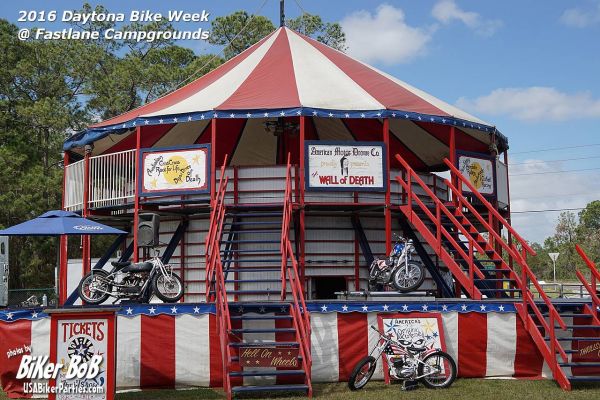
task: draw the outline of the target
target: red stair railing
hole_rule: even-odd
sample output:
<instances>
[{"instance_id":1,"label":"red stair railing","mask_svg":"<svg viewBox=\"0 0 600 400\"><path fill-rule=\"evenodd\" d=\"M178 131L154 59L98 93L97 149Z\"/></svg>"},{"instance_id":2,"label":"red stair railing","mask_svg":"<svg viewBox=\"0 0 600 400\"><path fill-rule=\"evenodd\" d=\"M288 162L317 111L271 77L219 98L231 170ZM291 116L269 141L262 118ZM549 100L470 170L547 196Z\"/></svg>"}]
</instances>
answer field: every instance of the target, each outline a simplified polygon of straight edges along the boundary
<instances>
[{"instance_id":1,"label":"red stair railing","mask_svg":"<svg viewBox=\"0 0 600 400\"><path fill-rule=\"evenodd\" d=\"M597 319L598 314L598 310L600 307L600 297L598 296L597 285L598 281L600 281L600 273L596 267L595 263L591 261L587 255L579 245L576 245L576 249L579 254L589 269L591 273L590 282L588 282L584 275L578 269L576 272L577 277L584 286L588 292L592 300L593 309L592 315Z\"/></svg>"},{"instance_id":2,"label":"red stair railing","mask_svg":"<svg viewBox=\"0 0 600 400\"><path fill-rule=\"evenodd\" d=\"M483 280L485 276L474 263L474 251L484 252L479 243L473 239L459 222L454 215L435 194L431 191L427 185L401 156L396 154L396 158L400 163L405 171L406 182L402 177L396 177L397 181L402 185L406 198L407 215L411 223L416 226L428 242L442 258L445 264L452 270L455 277L471 298L481 299L482 295L474 283L475 276ZM450 220L468 241L468 253L456 241L455 236L442 225L442 213ZM468 263L468 277L456 263L454 259L442 248L443 238L452 245L453 249ZM425 226L421 220L413 211L415 203L435 225L435 237ZM429 196L435 207L435 215L422 200L420 195L413 190L413 183L415 183Z\"/></svg>"},{"instance_id":3,"label":"red stair railing","mask_svg":"<svg viewBox=\"0 0 600 400\"><path fill-rule=\"evenodd\" d=\"M221 170L218 189L216 189L215 196L210 200L211 210L210 219L208 232L205 239L205 260L206 272L205 276L206 288L206 302L213 300L215 296L211 296L211 287L215 279L215 261L213 247L217 247L216 258L220 259L220 241L225 215L225 206L224 201L228 183L228 178L225 174L227 159L226 154Z\"/></svg>"},{"instance_id":4,"label":"red stair railing","mask_svg":"<svg viewBox=\"0 0 600 400\"><path fill-rule=\"evenodd\" d=\"M281 299L285 301L287 294L287 281L291 289L292 301L290 308L290 312L296 334L296 339L299 344L299 350L302 357L305 374L305 382L308 387L308 396L312 397L311 369L312 364L310 338L311 334L310 315L306 306L302 281L299 274L298 265L289 236L289 230L293 213L293 203L292 182L290 158L290 154L288 153L286 173L286 182L284 202L280 249L282 254L281 271ZM288 259L291 265L290 272L287 271L289 267Z\"/></svg>"},{"instance_id":5,"label":"red stair railing","mask_svg":"<svg viewBox=\"0 0 600 400\"><path fill-rule=\"evenodd\" d=\"M519 307L519 313L526 327L551 368L555 379L565 389L570 388L570 383L558 363L556 354L559 353L564 362L568 362L568 357L555 336L555 322L559 325L562 330L566 330L566 325L560 315L539 283L535 275L527 263L527 254L536 255L536 253L529 245L501 215L495 208L448 159L444 159L445 164L449 167L452 176L458 183L457 187L448 180L444 181L451 191L453 199L457 202L459 212L466 218L461 207L465 208L475 217L488 233L488 245L495 251L494 244L499 245L521 268L521 275L520 279L508 264L503 262L502 266L506 269L512 271L511 275L522 295L522 307ZM487 222L462 193L463 183L486 209L488 213ZM528 284L529 280L533 284L548 309L548 323L544 317L535 301ZM515 245L506 243L494 227L495 225L506 229L518 243L521 248L521 254ZM533 311L543 329L549 335L549 344L545 343L544 336L529 313L528 308Z\"/></svg>"},{"instance_id":6,"label":"red stair railing","mask_svg":"<svg viewBox=\"0 0 600 400\"><path fill-rule=\"evenodd\" d=\"M232 329L226 288L225 280L221 258L221 239L223 227L226 215L225 198L229 178L225 176L226 158L221 169L221 174L218 188L213 199L211 199L211 209L210 224L205 243L206 277L206 297L207 301L215 300L215 303L218 331L220 341L223 373L223 387L228 399L232 398L231 383L229 372L230 362L232 358L231 350L229 344L229 335Z\"/></svg>"}]
</instances>

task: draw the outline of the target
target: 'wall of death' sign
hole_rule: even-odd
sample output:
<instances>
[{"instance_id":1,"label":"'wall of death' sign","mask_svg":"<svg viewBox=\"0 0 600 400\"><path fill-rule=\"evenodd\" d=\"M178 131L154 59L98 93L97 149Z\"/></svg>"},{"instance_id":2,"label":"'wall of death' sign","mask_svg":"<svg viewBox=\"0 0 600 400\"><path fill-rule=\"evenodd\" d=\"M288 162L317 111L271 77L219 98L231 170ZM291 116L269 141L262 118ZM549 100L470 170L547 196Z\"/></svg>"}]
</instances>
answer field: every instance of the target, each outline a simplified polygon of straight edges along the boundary
<instances>
[{"instance_id":1,"label":"'wall of death' sign","mask_svg":"<svg viewBox=\"0 0 600 400\"><path fill-rule=\"evenodd\" d=\"M305 180L308 190L316 190L333 191L337 190L354 191L386 191L387 175L385 166L386 160L385 146L383 142L336 142L306 141L305 146Z\"/></svg>"}]
</instances>

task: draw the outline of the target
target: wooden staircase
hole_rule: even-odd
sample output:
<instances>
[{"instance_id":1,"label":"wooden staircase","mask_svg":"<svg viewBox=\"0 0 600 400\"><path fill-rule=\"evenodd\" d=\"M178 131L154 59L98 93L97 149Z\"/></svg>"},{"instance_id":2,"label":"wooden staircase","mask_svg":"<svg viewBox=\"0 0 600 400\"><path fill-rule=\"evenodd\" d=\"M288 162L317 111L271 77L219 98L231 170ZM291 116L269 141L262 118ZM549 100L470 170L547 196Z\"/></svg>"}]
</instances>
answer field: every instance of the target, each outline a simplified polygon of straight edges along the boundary
<instances>
[{"instance_id":1,"label":"wooden staircase","mask_svg":"<svg viewBox=\"0 0 600 400\"><path fill-rule=\"evenodd\" d=\"M289 236L290 225L293 211L291 169L288 155L285 196L281 209L231 208L224 203L228 179L222 166L218 190L211 204L211 219L206 241L206 300L215 302L223 365L223 387L229 400L236 394L255 392L302 392L312 398L310 339L310 316L306 306L297 263ZM266 348L273 352L297 351L297 362L295 367L257 367L240 362L240 351L259 347Z\"/></svg>"},{"instance_id":2,"label":"wooden staircase","mask_svg":"<svg viewBox=\"0 0 600 400\"><path fill-rule=\"evenodd\" d=\"M451 173L451 179L445 181L452 195L451 202L440 201L402 157L395 155L405 171L396 178L406 193L406 203L400 206L401 212L408 222L425 240L452 273L457 287L457 294L462 293L471 299L495 298L514 299L520 317L551 370L554 378L563 389L569 390L572 382L600 380L595 375L580 375L581 368L588 372L600 366L600 362L582 362L571 348L565 349L564 343L576 341L576 343L591 342L600 343L600 326L597 313L600 302L597 296L592 296L593 304L571 302L569 306L556 307L541 287L526 261L528 255L535 255L535 251L528 244L509 224L486 198L480 194L451 162L444 160ZM529 286L534 287L542 300L536 300ZM563 318L576 318L576 323L566 324ZM503 229L507 235L507 241L500 235ZM591 284L587 286L590 293L596 289ZM592 273L593 279L600 279L600 274ZM469 194L463 193L463 186L468 188Z\"/></svg>"}]
</instances>

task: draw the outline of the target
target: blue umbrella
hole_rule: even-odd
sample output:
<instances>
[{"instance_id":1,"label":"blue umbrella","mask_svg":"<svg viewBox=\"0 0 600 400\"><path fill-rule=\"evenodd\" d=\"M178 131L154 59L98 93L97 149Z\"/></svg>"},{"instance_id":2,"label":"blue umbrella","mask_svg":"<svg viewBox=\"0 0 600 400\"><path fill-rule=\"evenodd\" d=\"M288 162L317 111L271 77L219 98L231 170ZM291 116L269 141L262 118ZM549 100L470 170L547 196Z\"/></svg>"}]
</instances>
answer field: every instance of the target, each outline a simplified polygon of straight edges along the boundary
<instances>
[{"instance_id":1,"label":"blue umbrella","mask_svg":"<svg viewBox=\"0 0 600 400\"><path fill-rule=\"evenodd\" d=\"M8 228L4 230L0 230L0 236L49 236L72 235L93 235L126 234L127 232L84 218L73 212L57 210L47 212L36 218Z\"/></svg>"}]
</instances>

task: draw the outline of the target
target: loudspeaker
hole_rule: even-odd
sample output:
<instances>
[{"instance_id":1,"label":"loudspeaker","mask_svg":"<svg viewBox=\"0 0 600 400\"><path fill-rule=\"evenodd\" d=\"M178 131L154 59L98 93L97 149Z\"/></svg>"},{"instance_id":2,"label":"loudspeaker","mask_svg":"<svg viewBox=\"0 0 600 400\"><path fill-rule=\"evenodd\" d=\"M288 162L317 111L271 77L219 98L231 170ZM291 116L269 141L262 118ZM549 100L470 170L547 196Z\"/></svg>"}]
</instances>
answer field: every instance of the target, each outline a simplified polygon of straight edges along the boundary
<instances>
[{"instance_id":1,"label":"loudspeaker","mask_svg":"<svg viewBox=\"0 0 600 400\"><path fill-rule=\"evenodd\" d=\"M160 218L158 214L150 213L146 213L142 214L139 214L138 231L138 247L154 247L159 245L159 234Z\"/></svg>"}]
</instances>

